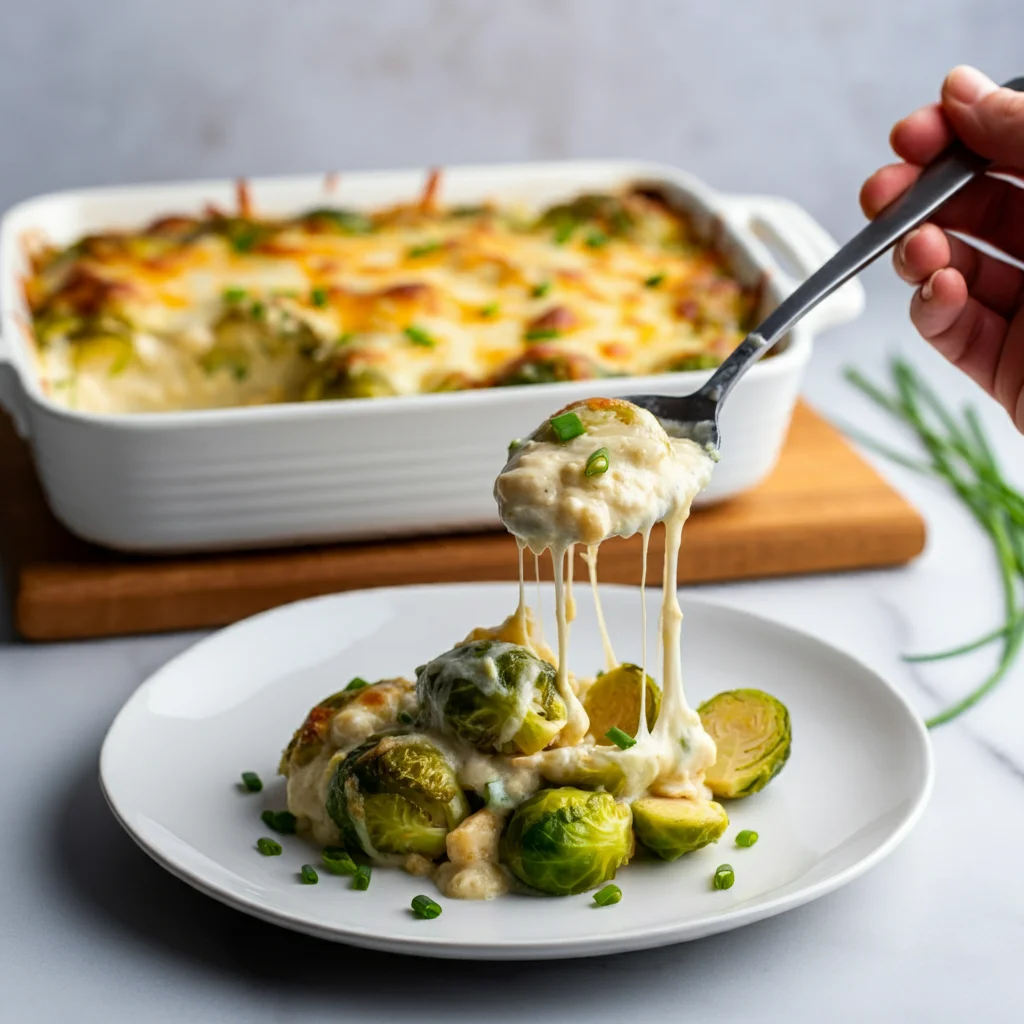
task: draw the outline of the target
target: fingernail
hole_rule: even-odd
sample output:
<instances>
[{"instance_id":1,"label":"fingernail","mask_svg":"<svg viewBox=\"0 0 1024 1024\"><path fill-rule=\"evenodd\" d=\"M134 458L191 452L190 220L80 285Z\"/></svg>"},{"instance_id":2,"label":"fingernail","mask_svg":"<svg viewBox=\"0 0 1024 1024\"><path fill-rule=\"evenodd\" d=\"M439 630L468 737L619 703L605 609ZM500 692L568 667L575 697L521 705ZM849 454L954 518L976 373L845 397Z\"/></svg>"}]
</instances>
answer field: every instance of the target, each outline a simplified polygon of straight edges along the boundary
<instances>
[{"instance_id":1,"label":"fingernail","mask_svg":"<svg viewBox=\"0 0 1024 1024\"><path fill-rule=\"evenodd\" d=\"M934 283L941 270L937 270L931 274L922 286L920 292L922 300L926 302L932 299L934 291Z\"/></svg>"},{"instance_id":2,"label":"fingernail","mask_svg":"<svg viewBox=\"0 0 1024 1024\"><path fill-rule=\"evenodd\" d=\"M906 261L907 249L912 239L920 233L920 228L915 228L903 237L898 246L898 256L900 263L905 265Z\"/></svg>"},{"instance_id":3,"label":"fingernail","mask_svg":"<svg viewBox=\"0 0 1024 1024\"><path fill-rule=\"evenodd\" d=\"M967 65L963 65L954 69L946 78L944 91L947 97L965 104L975 103L998 88L994 82L979 70Z\"/></svg>"}]
</instances>

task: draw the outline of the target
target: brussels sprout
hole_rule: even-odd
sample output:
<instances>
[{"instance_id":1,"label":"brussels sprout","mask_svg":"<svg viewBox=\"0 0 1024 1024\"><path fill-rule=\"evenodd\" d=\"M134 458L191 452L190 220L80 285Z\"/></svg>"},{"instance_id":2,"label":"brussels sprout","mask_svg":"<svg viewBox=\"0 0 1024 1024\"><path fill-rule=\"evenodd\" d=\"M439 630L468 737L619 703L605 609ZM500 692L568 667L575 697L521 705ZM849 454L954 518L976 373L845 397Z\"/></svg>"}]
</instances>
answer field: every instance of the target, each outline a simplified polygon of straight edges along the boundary
<instances>
[{"instance_id":1,"label":"brussels sprout","mask_svg":"<svg viewBox=\"0 0 1024 1024\"><path fill-rule=\"evenodd\" d=\"M637 837L642 844L664 860L673 861L685 854L717 841L723 835L729 824L728 814L717 802L655 797L645 797L632 803L633 825Z\"/></svg>"},{"instance_id":2,"label":"brussels sprout","mask_svg":"<svg viewBox=\"0 0 1024 1024\"><path fill-rule=\"evenodd\" d=\"M501 858L519 880L530 887L551 895L567 895L581 893L614 878L618 868L628 862L633 851L632 816L628 805L618 802L609 794L567 787L540 791L517 809L510 820L501 845Z\"/></svg>"},{"instance_id":3,"label":"brussels sprout","mask_svg":"<svg viewBox=\"0 0 1024 1024\"><path fill-rule=\"evenodd\" d=\"M307 387L303 398L309 401L328 399L372 398L395 396L397 392L392 382L382 373L373 369L357 369L341 365L331 368L327 373L313 379Z\"/></svg>"},{"instance_id":4,"label":"brussels sprout","mask_svg":"<svg viewBox=\"0 0 1024 1024\"><path fill-rule=\"evenodd\" d=\"M583 703L590 721L590 731L598 745L609 745L612 741L606 738L606 733L615 726L630 736L635 736L639 726L642 669L634 664L624 663L598 677L585 692ZM653 729L661 705L661 691L650 675L646 675L646 718L648 729Z\"/></svg>"},{"instance_id":5,"label":"brussels sprout","mask_svg":"<svg viewBox=\"0 0 1024 1024\"><path fill-rule=\"evenodd\" d=\"M569 202L556 204L548 208L539 219L538 225L544 227L562 228L575 227L585 223L600 227L607 234L617 236L628 235L635 222L635 217L621 197L607 194L583 194Z\"/></svg>"},{"instance_id":6,"label":"brussels sprout","mask_svg":"<svg viewBox=\"0 0 1024 1024\"><path fill-rule=\"evenodd\" d=\"M435 860L445 852L447 834L469 814L469 808L453 767L444 753L424 735L413 733L372 738L338 762L328 788L327 813L341 830L347 845L369 856L417 854Z\"/></svg>"},{"instance_id":7,"label":"brussels sprout","mask_svg":"<svg viewBox=\"0 0 1024 1024\"><path fill-rule=\"evenodd\" d=\"M344 689L328 696L311 709L302 725L294 734L284 751L279 766L279 774L287 774L292 768L301 768L311 763L322 750L327 739L335 716L344 708L357 704L366 711L384 715L398 709L411 689L411 683L401 679L392 679L353 689Z\"/></svg>"},{"instance_id":8,"label":"brussels sprout","mask_svg":"<svg viewBox=\"0 0 1024 1024\"><path fill-rule=\"evenodd\" d=\"M457 646L421 668L417 680L417 699L426 723L443 732L453 733L480 750L507 753L533 754L545 748L567 723L567 708L557 689L555 669L522 646L497 640L477 640Z\"/></svg>"},{"instance_id":9,"label":"brussels sprout","mask_svg":"<svg viewBox=\"0 0 1024 1024\"><path fill-rule=\"evenodd\" d=\"M779 700L757 689L740 689L721 693L702 704L698 709L704 728L717 744L717 760L705 776L705 782L717 798L742 798L761 790L781 771L791 752L791 726L788 710Z\"/></svg>"},{"instance_id":10,"label":"brussels sprout","mask_svg":"<svg viewBox=\"0 0 1024 1024\"><path fill-rule=\"evenodd\" d=\"M577 353L561 351L551 346L535 345L528 353L506 365L491 382L493 386L517 386L591 379L607 375L594 362Z\"/></svg>"}]
</instances>

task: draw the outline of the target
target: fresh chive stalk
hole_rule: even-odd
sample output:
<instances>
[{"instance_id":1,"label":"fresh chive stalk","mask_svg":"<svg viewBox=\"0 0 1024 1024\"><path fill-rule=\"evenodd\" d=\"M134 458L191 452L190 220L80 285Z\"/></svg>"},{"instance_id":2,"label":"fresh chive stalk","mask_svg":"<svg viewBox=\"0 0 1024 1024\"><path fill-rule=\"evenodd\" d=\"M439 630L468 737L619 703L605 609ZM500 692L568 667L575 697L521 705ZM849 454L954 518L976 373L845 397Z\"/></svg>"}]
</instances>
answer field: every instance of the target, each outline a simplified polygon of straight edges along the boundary
<instances>
[{"instance_id":1,"label":"fresh chive stalk","mask_svg":"<svg viewBox=\"0 0 1024 1024\"><path fill-rule=\"evenodd\" d=\"M417 895L411 902L411 906L414 913L417 917L424 919L433 919L438 917L442 912L442 908L438 903L428 896L424 895Z\"/></svg>"},{"instance_id":2,"label":"fresh chive stalk","mask_svg":"<svg viewBox=\"0 0 1024 1024\"><path fill-rule=\"evenodd\" d=\"M735 842L738 847L749 848L756 844L759 838L759 834L755 831L751 830L742 830L736 835Z\"/></svg>"},{"instance_id":3,"label":"fresh chive stalk","mask_svg":"<svg viewBox=\"0 0 1024 1024\"><path fill-rule=\"evenodd\" d=\"M636 740L627 733L618 727L613 727L606 732L605 737L622 750L628 749L636 744Z\"/></svg>"},{"instance_id":4,"label":"fresh chive stalk","mask_svg":"<svg viewBox=\"0 0 1024 1024\"><path fill-rule=\"evenodd\" d=\"M713 876L712 884L714 889L723 890L731 888L735 881L735 875L732 866L728 864L722 864L716 870Z\"/></svg>"},{"instance_id":5,"label":"fresh chive stalk","mask_svg":"<svg viewBox=\"0 0 1024 1024\"><path fill-rule=\"evenodd\" d=\"M585 433L585 428L578 414L574 412L566 412L551 418L550 422L553 430L559 441L566 442Z\"/></svg>"},{"instance_id":6,"label":"fresh chive stalk","mask_svg":"<svg viewBox=\"0 0 1024 1024\"><path fill-rule=\"evenodd\" d=\"M297 826L297 821L294 815L290 812L286 810L282 811L276 811L268 809L262 812L261 819L268 827L281 834L295 834Z\"/></svg>"},{"instance_id":7,"label":"fresh chive stalk","mask_svg":"<svg viewBox=\"0 0 1024 1024\"><path fill-rule=\"evenodd\" d=\"M309 864L303 864L300 870L300 878L303 884L317 884L319 880L318 874L315 868Z\"/></svg>"},{"instance_id":8,"label":"fresh chive stalk","mask_svg":"<svg viewBox=\"0 0 1024 1024\"><path fill-rule=\"evenodd\" d=\"M976 412L968 406L959 416L946 405L908 362L895 358L890 366L894 393L888 393L853 369L847 369L845 378L873 402L907 426L927 456L923 459L907 455L854 430L845 431L858 443L911 470L944 482L955 492L991 540L997 558L1003 595L1004 621L1001 626L972 641L939 652L906 656L906 660L916 662L935 661L960 656L999 640L1001 647L996 668L966 696L925 721L930 729L953 720L978 703L1002 681L1013 664L1024 641L1024 612L1020 592L1024 577L1024 497L1003 475Z\"/></svg>"},{"instance_id":9,"label":"fresh chive stalk","mask_svg":"<svg viewBox=\"0 0 1024 1024\"><path fill-rule=\"evenodd\" d=\"M589 477L601 475L608 471L609 467L609 453L607 448L603 447L598 449L589 456L585 465L584 474Z\"/></svg>"},{"instance_id":10,"label":"fresh chive stalk","mask_svg":"<svg viewBox=\"0 0 1024 1024\"><path fill-rule=\"evenodd\" d=\"M281 854L283 849L280 843L268 837L262 837L257 840L256 846L259 852L265 856L277 856Z\"/></svg>"},{"instance_id":11,"label":"fresh chive stalk","mask_svg":"<svg viewBox=\"0 0 1024 1024\"><path fill-rule=\"evenodd\" d=\"M263 784L258 774L254 772L246 771L241 774L242 785L245 790L252 793L260 792L263 788Z\"/></svg>"},{"instance_id":12,"label":"fresh chive stalk","mask_svg":"<svg viewBox=\"0 0 1024 1024\"><path fill-rule=\"evenodd\" d=\"M602 907L616 904L621 901L622 895L621 889L616 884L609 884L597 892L593 898L596 905Z\"/></svg>"},{"instance_id":13,"label":"fresh chive stalk","mask_svg":"<svg viewBox=\"0 0 1024 1024\"><path fill-rule=\"evenodd\" d=\"M368 890L370 883L372 870L370 865L366 864L361 864L357 869L353 877L352 888L359 891L364 891Z\"/></svg>"}]
</instances>

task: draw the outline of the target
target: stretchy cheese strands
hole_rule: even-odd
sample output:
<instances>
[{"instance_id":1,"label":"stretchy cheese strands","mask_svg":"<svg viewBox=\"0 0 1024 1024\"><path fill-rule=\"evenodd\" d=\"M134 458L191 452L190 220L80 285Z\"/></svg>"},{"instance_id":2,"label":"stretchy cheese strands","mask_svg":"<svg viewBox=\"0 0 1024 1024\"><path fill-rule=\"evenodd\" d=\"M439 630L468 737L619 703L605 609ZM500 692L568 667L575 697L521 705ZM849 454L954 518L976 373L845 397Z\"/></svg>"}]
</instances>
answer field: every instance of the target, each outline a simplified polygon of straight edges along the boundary
<instances>
[{"instance_id":1,"label":"stretchy cheese strands","mask_svg":"<svg viewBox=\"0 0 1024 1024\"><path fill-rule=\"evenodd\" d=\"M588 567L589 576L594 603L596 617L601 637L605 661L605 671L612 671L618 664L607 628L599 593L597 569L598 565L598 551L599 545L591 545L586 548L586 553L583 557Z\"/></svg>"}]
</instances>

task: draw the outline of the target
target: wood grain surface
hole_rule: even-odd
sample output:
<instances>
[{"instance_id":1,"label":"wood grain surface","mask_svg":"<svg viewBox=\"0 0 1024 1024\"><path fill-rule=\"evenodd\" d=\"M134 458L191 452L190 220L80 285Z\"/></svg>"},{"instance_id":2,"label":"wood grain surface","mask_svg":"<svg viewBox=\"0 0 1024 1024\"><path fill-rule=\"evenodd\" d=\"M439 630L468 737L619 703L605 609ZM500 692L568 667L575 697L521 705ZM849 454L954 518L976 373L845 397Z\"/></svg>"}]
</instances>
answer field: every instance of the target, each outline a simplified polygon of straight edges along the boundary
<instances>
[{"instance_id":1,"label":"wood grain surface","mask_svg":"<svg viewBox=\"0 0 1024 1024\"><path fill-rule=\"evenodd\" d=\"M0 417L0 553L5 567L16 629L26 640L60 640L155 632L222 625L286 602L342 590L409 583L516 579L517 547L505 532L490 532L212 555L139 557L111 552L74 537L50 514L32 468L30 454L5 417ZM681 582L689 583L776 576L891 565L908 561L923 549L925 530L920 515L870 468L824 420L803 404L797 408L786 449L772 477L751 493L693 514L685 530L679 569ZM641 566L639 538L611 541L601 548L600 575L603 581L638 584ZM650 580L656 586L661 580L662 536L660 528L651 539ZM586 568L578 562L577 575L583 578Z\"/></svg>"}]
</instances>

